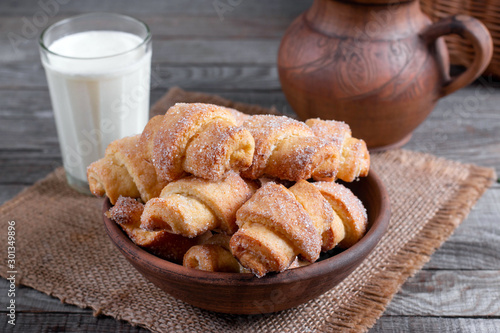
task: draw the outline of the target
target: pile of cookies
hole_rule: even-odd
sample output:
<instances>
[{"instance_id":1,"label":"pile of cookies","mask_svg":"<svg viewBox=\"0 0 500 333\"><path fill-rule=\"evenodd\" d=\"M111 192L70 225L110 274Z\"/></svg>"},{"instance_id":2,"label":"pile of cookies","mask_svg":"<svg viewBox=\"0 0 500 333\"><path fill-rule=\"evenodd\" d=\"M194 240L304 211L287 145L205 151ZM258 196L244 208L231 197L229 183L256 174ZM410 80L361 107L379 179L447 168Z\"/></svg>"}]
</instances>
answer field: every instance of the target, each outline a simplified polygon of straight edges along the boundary
<instances>
[{"instance_id":1,"label":"pile of cookies","mask_svg":"<svg viewBox=\"0 0 500 333\"><path fill-rule=\"evenodd\" d=\"M339 179L350 182L369 173L370 159L366 145L363 141L352 137L349 126L342 122L313 119L302 122L284 116L262 115L246 115L236 110L210 104L192 103L179 103L170 108L165 115L151 118L142 134L113 141L107 148L105 156L88 167L88 178L91 191L97 196L107 196L113 205L106 215L119 224L136 244L161 257L197 269L219 272L251 272L260 278L270 272L278 272L316 261L322 251L328 251L335 247L348 248L354 244L364 235L367 225L366 212L360 200L348 189L334 180Z\"/></svg>"}]
</instances>

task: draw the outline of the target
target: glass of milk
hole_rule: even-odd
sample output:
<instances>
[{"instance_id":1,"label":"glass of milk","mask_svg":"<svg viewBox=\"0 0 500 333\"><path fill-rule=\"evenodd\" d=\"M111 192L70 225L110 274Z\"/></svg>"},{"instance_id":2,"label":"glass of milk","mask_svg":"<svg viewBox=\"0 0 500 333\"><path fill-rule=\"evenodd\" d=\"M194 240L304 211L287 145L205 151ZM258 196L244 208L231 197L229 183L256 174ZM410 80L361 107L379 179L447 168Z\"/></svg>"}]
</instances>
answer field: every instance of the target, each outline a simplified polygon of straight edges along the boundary
<instances>
[{"instance_id":1,"label":"glass of milk","mask_svg":"<svg viewBox=\"0 0 500 333\"><path fill-rule=\"evenodd\" d=\"M113 140L140 133L148 121L151 59L151 31L145 23L131 17L109 13L91 13L65 19L49 27L41 34L39 43L42 63L45 68L66 176L70 186L83 193L89 193L86 171L89 164L103 157L107 145Z\"/></svg>"}]
</instances>

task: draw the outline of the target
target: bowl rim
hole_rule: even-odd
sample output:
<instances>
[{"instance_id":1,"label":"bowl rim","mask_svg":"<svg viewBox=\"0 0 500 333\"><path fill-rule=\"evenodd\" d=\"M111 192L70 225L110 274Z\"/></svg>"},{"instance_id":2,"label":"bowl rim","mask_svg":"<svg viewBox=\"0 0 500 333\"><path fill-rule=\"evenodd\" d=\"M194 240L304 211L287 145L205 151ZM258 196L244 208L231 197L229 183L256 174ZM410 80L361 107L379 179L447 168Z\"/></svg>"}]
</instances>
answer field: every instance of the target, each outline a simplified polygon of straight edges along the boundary
<instances>
[{"instance_id":1,"label":"bowl rim","mask_svg":"<svg viewBox=\"0 0 500 333\"><path fill-rule=\"evenodd\" d=\"M373 250L387 230L391 215L389 196L381 178L371 169L366 181L372 181L380 191L381 203L379 213L362 239L349 248L331 257L309 265L277 273L270 273L259 279L251 273L236 273L208 272L185 267L153 255L135 244L114 221L107 218L104 214L111 206L109 199L105 197L102 210L104 225L109 238L119 250L127 254L126 258L142 266L146 264L150 270L160 273L166 273L177 276L177 278L193 282L202 282L213 285L235 285L242 286L273 285L283 283L291 283L299 281L314 279L327 274L331 272L349 268L360 257L365 257Z\"/></svg>"}]
</instances>

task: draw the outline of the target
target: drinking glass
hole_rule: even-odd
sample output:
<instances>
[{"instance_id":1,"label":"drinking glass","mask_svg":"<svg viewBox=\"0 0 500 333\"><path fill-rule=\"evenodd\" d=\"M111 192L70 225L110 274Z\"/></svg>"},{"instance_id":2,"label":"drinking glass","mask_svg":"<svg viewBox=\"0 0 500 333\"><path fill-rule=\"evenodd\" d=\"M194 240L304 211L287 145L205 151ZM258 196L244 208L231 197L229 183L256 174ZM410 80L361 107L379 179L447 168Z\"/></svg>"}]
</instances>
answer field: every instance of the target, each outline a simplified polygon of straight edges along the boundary
<instances>
[{"instance_id":1,"label":"drinking glass","mask_svg":"<svg viewBox=\"0 0 500 333\"><path fill-rule=\"evenodd\" d=\"M39 41L41 60L46 74L66 177L70 186L82 193L90 193L86 173L88 165L104 156L105 150L110 142L123 137L140 133L147 122L149 109L150 75L152 49L150 28L143 22L131 17L110 13L91 13L65 19L50 26L42 32Z\"/></svg>"}]
</instances>

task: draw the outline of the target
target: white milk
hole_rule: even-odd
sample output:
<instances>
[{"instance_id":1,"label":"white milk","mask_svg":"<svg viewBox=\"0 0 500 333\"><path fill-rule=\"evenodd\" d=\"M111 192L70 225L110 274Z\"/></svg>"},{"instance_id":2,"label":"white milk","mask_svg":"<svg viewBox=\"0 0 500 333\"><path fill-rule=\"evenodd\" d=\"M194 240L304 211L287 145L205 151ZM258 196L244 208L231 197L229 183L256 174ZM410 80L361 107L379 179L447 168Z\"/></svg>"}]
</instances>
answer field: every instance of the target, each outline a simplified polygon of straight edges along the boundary
<instances>
[{"instance_id":1,"label":"white milk","mask_svg":"<svg viewBox=\"0 0 500 333\"><path fill-rule=\"evenodd\" d=\"M147 121L149 109L149 89L151 54L151 48L146 52L144 46L138 47L143 40L139 37L129 33L114 31L90 31L69 35L55 41L47 48L56 55L48 53L48 60L43 61L48 82L65 169L70 181L87 183L86 169L89 164L103 157L107 145L113 140L142 132Z\"/></svg>"}]
</instances>

